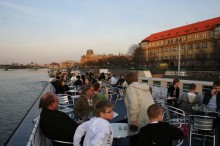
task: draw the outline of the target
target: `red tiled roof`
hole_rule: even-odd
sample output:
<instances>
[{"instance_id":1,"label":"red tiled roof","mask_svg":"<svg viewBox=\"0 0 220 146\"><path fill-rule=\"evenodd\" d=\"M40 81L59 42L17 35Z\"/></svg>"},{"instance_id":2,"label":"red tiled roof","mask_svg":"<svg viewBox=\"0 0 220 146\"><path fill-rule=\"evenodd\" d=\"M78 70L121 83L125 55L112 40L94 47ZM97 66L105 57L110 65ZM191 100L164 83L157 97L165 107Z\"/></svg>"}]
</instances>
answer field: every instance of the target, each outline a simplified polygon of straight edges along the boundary
<instances>
[{"instance_id":1,"label":"red tiled roof","mask_svg":"<svg viewBox=\"0 0 220 146\"><path fill-rule=\"evenodd\" d=\"M149 41L156 41L158 40L170 38L184 35L199 32L213 29L217 24L220 24L220 17L215 17L217 18L214 18L199 22L187 25L172 29L156 33L152 34L144 39L142 42Z\"/></svg>"}]
</instances>

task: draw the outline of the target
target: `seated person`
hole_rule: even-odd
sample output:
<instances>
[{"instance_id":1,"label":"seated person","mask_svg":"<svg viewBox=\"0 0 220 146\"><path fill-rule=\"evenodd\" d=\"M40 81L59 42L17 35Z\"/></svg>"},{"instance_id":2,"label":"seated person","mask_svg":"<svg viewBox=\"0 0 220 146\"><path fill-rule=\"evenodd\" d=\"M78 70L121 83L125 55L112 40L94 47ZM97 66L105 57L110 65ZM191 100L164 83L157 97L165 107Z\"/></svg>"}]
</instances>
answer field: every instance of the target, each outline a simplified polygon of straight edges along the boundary
<instances>
[{"instance_id":1,"label":"seated person","mask_svg":"<svg viewBox=\"0 0 220 146\"><path fill-rule=\"evenodd\" d=\"M92 85L91 84L87 84L89 85L84 86L84 94L81 95L77 100L74 107L75 116L80 117L78 118L83 119L84 117L89 115L89 114L94 112L94 104L99 100L98 97L94 96L94 89Z\"/></svg>"},{"instance_id":2,"label":"seated person","mask_svg":"<svg viewBox=\"0 0 220 146\"><path fill-rule=\"evenodd\" d=\"M80 142L83 136L85 135L85 138L83 144L85 146L111 146L113 141L113 136L112 134L113 132L111 124L106 120L111 120L113 117L113 106L110 102L106 101L100 101L95 104L95 109L96 117L94 117L88 121L81 124L77 129L74 136L74 146L80 146Z\"/></svg>"},{"instance_id":3,"label":"seated person","mask_svg":"<svg viewBox=\"0 0 220 146\"><path fill-rule=\"evenodd\" d=\"M76 77L76 81L74 83L75 86L80 86L84 83L79 79L81 78L80 75L77 75Z\"/></svg>"},{"instance_id":4,"label":"seated person","mask_svg":"<svg viewBox=\"0 0 220 146\"><path fill-rule=\"evenodd\" d=\"M100 83L96 82L93 84L95 95L96 96L101 100L107 100L106 96L101 92L101 87ZM106 88L107 88L107 87L106 86Z\"/></svg>"},{"instance_id":5,"label":"seated person","mask_svg":"<svg viewBox=\"0 0 220 146\"><path fill-rule=\"evenodd\" d=\"M58 106L58 100L57 96L53 93L52 92L48 92L41 96L39 107L39 108L43 108L42 109L40 116L40 127L44 135L48 138L52 140L58 140L62 141L73 142L73 136L78 125L75 121L74 121L66 114L57 110ZM54 146L65 146L65 144L60 144L52 141L53 145Z\"/></svg>"},{"instance_id":6,"label":"seated person","mask_svg":"<svg viewBox=\"0 0 220 146\"><path fill-rule=\"evenodd\" d=\"M191 112L193 106L196 104L200 104L202 103L200 98L198 94L195 93L196 89L196 86L193 82L191 85L190 83L189 89L190 91L189 92L184 94L180 96L177 102L178 103L180 108L185 111L190 113L190 110Z\"/></svg>"},{"instance_id":7,"label":"seated person","mask_svg":"<svg viewBox=\"0 0 220 146\"><path fill-rule=\"evenodd\" d=\"M207 107L214 110L215 111L220 111L220 80L218 80L214 82L213 85L213 89L211 90L211 94L212 96L209 101L207 105Z\"/></svg>"},{"instance_id":8,"label":"seated person","mask_svg":"<svg viewBox=\"0 0 220 146\"><path fill-rule=\"evenodd\" d=\"M56 94L65 94L69 89L70 88L66 85L65 84L65 80L63 79L58 79L60 80L56 80L54 84L53 84L56 90Z\"/></svg>"},{"instance_id":9,"label":"seated person","mask_svg":"<svg viewBox=\"0 0 220 146\"><path fill-rule=\"evenodd\" d=\"M141 128L138 135L137 146L153 146L151 145L158 146L172 146L172 140L175 139L180 139L184 137L182 130L177 127L166 122L162 122L163 118L163 110L161 106L157 104L153 104L148 108L147 112L150 122L150 123L145 126Z\"/></svg>"},{"instance_id":10,"label":"seated person","mask_svg":"<svg viewBox=\"0 0 220 146\"><path fill-rule=\"evenodd\" d=\"M109 73L109 77L108 82L110 85L114 86L117 82L116 78L113 76L113 73Z\"/></svg>"},{"instance_id":11,"label":"seated person","mask_svg":"<svg viewBox=\"0 0 220 146\"><path fill-rule=\"evenodd\" d=\"M123 83L125 82L125 78L124 74L121 74L120 77L117 82L116 85L120 87L123 87Z\"/></svg>"}]
</instances>

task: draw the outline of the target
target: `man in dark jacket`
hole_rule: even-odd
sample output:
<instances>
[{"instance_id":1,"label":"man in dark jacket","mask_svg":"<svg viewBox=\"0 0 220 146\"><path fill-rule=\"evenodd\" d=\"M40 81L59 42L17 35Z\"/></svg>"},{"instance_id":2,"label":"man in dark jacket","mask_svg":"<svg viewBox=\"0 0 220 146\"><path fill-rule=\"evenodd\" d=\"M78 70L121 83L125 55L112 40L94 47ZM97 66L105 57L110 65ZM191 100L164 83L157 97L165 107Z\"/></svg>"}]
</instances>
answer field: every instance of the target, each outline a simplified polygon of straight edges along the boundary
<instances>
[{"instance_id":1,"label":"man in dark jacket","mask_svg":"<svg viewBox=\"0 0 220 146\"><path fill-rule=\"evenodd\" d=\"M52 92L48 92L41 96L39 107L39 108L43 108L42 109L40 116L40 127L44 135L48 138L52 140L58 140L62 141L73 142L73 137L76 129L78 125L75 121L72 120L69 116L64 113L57 110L58 106L58 100L57 96L53 93ZM60 144L52 141L53 145L54 146L65 146L65 144Z\"/></svg>"}]
</instances>

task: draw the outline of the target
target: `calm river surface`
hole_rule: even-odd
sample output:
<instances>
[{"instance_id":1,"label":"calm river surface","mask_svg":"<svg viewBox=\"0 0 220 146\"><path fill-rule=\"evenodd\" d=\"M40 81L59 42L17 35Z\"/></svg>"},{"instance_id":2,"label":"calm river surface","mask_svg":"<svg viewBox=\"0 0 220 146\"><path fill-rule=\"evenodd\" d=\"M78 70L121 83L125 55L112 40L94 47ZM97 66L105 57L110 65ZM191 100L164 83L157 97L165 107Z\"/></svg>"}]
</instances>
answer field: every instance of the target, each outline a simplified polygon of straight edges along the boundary
<instances>
[{"instance_id":1,"label":"calm river surface","mask_svg":"<svg viewBox=\"0 0 220 146\"><path fill-rule=\"evenodd\" d=\"M36 71L32 70L28 70L22 69L24 70L10 70L6 71L0 70L0 134L0 146L4 144L10 136L11 134L17 126L23 117L27 112L33 103L40 94L42 90L46 84L48 82L49 78L47 71L48 70L38 70Z\"/></svg>"}]
</instances>

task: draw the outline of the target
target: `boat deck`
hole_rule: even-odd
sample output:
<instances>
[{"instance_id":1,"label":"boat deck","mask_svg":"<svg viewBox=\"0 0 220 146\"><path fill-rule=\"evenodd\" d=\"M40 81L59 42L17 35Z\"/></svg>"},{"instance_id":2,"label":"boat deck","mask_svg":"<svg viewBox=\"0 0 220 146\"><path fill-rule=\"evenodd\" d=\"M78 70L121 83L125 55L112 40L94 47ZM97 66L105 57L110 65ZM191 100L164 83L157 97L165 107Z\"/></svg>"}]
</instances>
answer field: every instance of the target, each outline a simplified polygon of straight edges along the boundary
<instances>
[{"instance_id":1,"label":"boat deck","mask_svg":"<svg viewBox=\"0 0 220 146\"><path fill-rule=\"evenodd\" d=\"M117 118L111 120L110 123L119 122L121 122L125 121L126 112L126 108L124 104L124 101L122 100L118 100L116 104L114 100L112 102L114 105L114 111L118 113L118 117L115 117ZM129 138L125 138L120 140L120 146L129 146L130 144ZM192 141L192 145L195 146L201 146L203 144L201 140L202 139L193 139ZM184 140L182 146L189 146L189 144L187 138L184 138ZM113 146L117 146L118 145L117 141L114 140L113 142ZM207 143L206 141L206 146L212 146L212 143L208 141Z\"/></svg>"}]
</instances>

